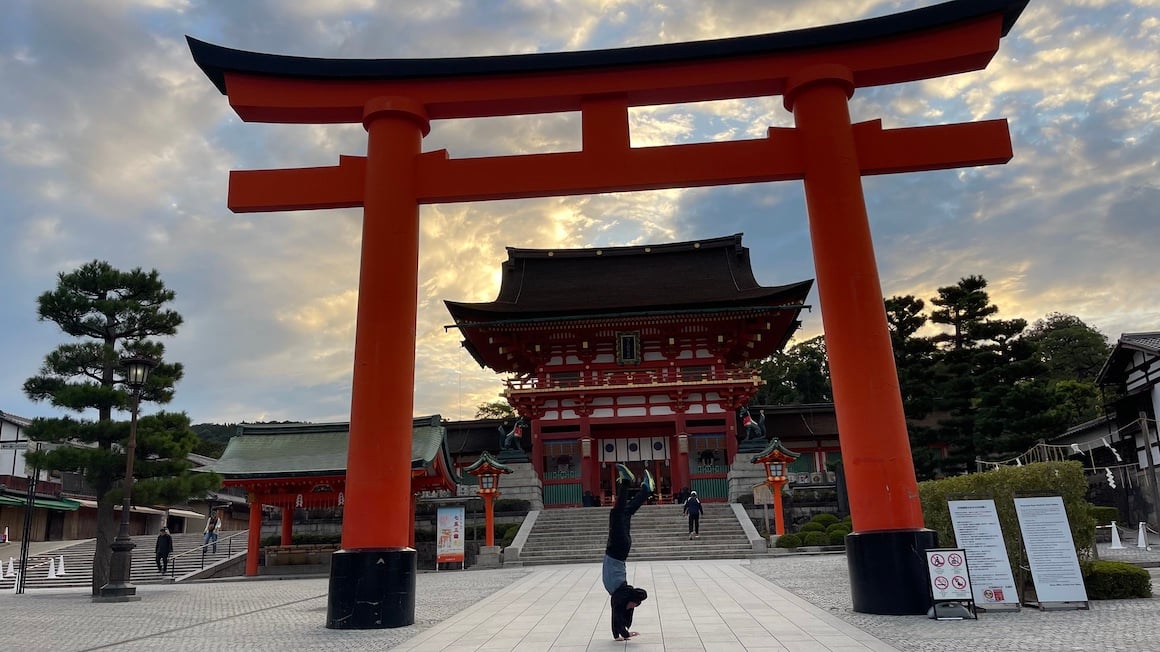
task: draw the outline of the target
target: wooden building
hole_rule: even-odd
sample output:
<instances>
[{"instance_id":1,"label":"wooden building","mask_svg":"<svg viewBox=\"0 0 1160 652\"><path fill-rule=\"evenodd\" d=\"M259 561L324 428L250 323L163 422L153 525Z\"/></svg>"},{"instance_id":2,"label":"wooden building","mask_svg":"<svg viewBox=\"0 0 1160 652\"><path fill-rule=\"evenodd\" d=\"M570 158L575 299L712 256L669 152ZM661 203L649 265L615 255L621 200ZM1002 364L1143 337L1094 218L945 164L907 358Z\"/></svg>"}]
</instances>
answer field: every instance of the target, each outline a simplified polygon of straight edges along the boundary
<instances>
[{"instance_id":1,"label":"wooden building","mask_svg":"<svg viewBox=\"0 0 1160 652\"><path fill-rule=\"evenodd\" d=\"M768 288L757 284L741 234L713 239L656 245L579 249L509 249L497 300L486 303L446 302L465 347L479 364L506 375L504 395L530 426L531 461L543 483L545 507L583 505L585 495L610 497L617 462L627 463L637 473L649 468L664 495L689 487L708 500L728 499L727 474L738 448L737 410L746 405L762 381L746 363L762 359L781 349L801 323L797 320L813 281Z\"/></svg>"}]
</instances>

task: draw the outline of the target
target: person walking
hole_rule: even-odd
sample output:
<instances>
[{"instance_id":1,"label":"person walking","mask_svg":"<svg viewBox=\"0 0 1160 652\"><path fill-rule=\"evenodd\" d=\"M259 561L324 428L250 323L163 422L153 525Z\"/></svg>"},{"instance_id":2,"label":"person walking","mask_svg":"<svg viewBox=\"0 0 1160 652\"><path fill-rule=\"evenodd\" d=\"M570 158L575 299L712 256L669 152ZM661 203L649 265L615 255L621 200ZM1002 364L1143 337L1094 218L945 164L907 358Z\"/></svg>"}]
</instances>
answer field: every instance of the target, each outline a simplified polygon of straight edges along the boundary
<instances>
[{"instance_id":1,"label":"person walking","mask_svg":"<svg viewBox=\"0 0 1160 652\"><path fill-rule=\"evenodd\" d=\"M699 538L699 526L700 518L703 508L695 490L690 492L688 499L684 502L683 513L688 515L689 533L689 539Z\"/></svg>"},{"instance_id":2,"label":"person walking","mask_svg":"<svg viewBox=\"0 0 1160 652\"><path fill-rule=\"evenodd\" d=\"M615 641L626 641L639 634L630 630L634 611L648 596L646 589L628 585L626 562L632 543L630 530L632 517L655 490L656 486L651 474L646 470L644 478L632 499L627 499L631 484L636 479L624 464L618 464L617 497L609 516L609 531L602 571L603 586L610 595L612 633Z\"/></svg>"},{"instance_id":3,"label":"person walking","mask_svg":"<svg viewBox=\"0 0 1160 652\"><path fill-rule=\"evenodd\" d=\"M219 514L219 510L212 510L207 520L205 528L203 531L203 554L206 547L212 543L212 552L216 555L217 549L217 543L222 523Z\"/></svg>"},{"instance_id":4,"label":"person walking","mask_svg":"<svg viewBox=\"0 0 1160 652\"><path fill-rule=\"evenodd\" d=\"M158 572L165 576L168 569L168 559L173 551L173 541L167 527L162 527L155 543L155 562Z\"/></svg>"}]
</instances>

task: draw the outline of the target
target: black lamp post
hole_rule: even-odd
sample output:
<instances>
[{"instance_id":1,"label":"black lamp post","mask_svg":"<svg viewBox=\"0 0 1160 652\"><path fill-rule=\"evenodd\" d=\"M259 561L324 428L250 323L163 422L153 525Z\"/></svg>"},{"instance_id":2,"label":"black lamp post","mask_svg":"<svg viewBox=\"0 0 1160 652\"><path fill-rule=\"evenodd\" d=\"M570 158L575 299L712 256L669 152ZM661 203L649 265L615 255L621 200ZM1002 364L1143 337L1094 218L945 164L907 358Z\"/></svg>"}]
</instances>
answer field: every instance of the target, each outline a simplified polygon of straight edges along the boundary
<instances>
[{"instance_id":1,"label":"black lamp post","mask_svg":"<svg viewBox=\"0 0 1160 652\"><path fill-rule=\"evenodd\" d=\"M140 397L150 371L157 365L157 361L144 357L133 357L122 360L122 365L126 370L125 384L129 387L132 396L130 429L126 454L126 469L123 486L123 501L119 531L111 546L112 551L109 582L99 589L99 594L93 601L108 602L121 602L141 600L136 594L136 587L130 583L132 557L131 553L135 546L129 536L131 497L136 441L136 429Z\"/></svg>"}]
</instances>

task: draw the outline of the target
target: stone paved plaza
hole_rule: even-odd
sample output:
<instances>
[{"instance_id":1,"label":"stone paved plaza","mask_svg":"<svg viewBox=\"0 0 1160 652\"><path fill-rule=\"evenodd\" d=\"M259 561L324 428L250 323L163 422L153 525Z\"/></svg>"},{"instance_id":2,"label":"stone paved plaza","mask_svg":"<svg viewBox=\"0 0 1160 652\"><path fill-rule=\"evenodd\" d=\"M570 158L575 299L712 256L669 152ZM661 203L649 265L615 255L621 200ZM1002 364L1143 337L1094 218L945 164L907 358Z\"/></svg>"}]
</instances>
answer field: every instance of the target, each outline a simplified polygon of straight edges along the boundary
<instances>
[{"instance_id":1,"label":"stone paved plaza","mask_svg":"<svg viewBox=\"0 0 1160 652\"><path fill-rule=\"evenodd\" d=\"M336 631L325 629L326 578L217 581L139 587L139 603L91 604L87 590L43 590L15 596L9 588L0 593L5 632L14 649L56 651L107 650L267 650L281 652L312 650L700 650L823 651L1087 650L1160 651L1160 629L1155 626L1156 599L1093 601L1092 610L983 614L978 621L935 621L919 616L898 617L857 614L851 610L844 555L785 555L749 561L629 563L630 581L648 588L651 598L638 610L634 627L642 635L626 644L611 641L606 595L600 585L600 564L423 573L419 576L415 626L384 630ZM1122 553L1146 562L1159 555L1148 550L1100 551L1104 559Z\"/></svg>"}]
</instances>

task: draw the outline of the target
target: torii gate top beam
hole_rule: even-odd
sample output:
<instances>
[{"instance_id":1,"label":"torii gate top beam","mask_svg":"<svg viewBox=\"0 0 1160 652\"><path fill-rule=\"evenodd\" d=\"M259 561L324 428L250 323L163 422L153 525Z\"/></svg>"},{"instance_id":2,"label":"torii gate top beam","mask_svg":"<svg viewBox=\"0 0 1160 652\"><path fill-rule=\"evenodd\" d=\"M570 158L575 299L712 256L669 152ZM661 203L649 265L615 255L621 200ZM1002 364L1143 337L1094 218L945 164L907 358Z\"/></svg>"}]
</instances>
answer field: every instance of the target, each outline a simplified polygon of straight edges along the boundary
<instances>
[{"instance_id":1,"label":"torii gate top beam","mask_svg":"<svg viewBox=\"0 0 1160 652\"><path fill-rule=\"evenodd\" d=\"M423 105L430 119L463 118L581 110L581 101L603 95L623 96L631 107L782 94L790 74L814 64L840 64L852 72L855 87L891 84L983 69L1029 0L955 0L941 4L872 19L808 29L736 38L591 51L435 59L330 59L284 56L230 49L188 38L194 59L245 121L288 123L359 123L368 100L382 96L409 97Z\"/></svg>"}]
</instances>

